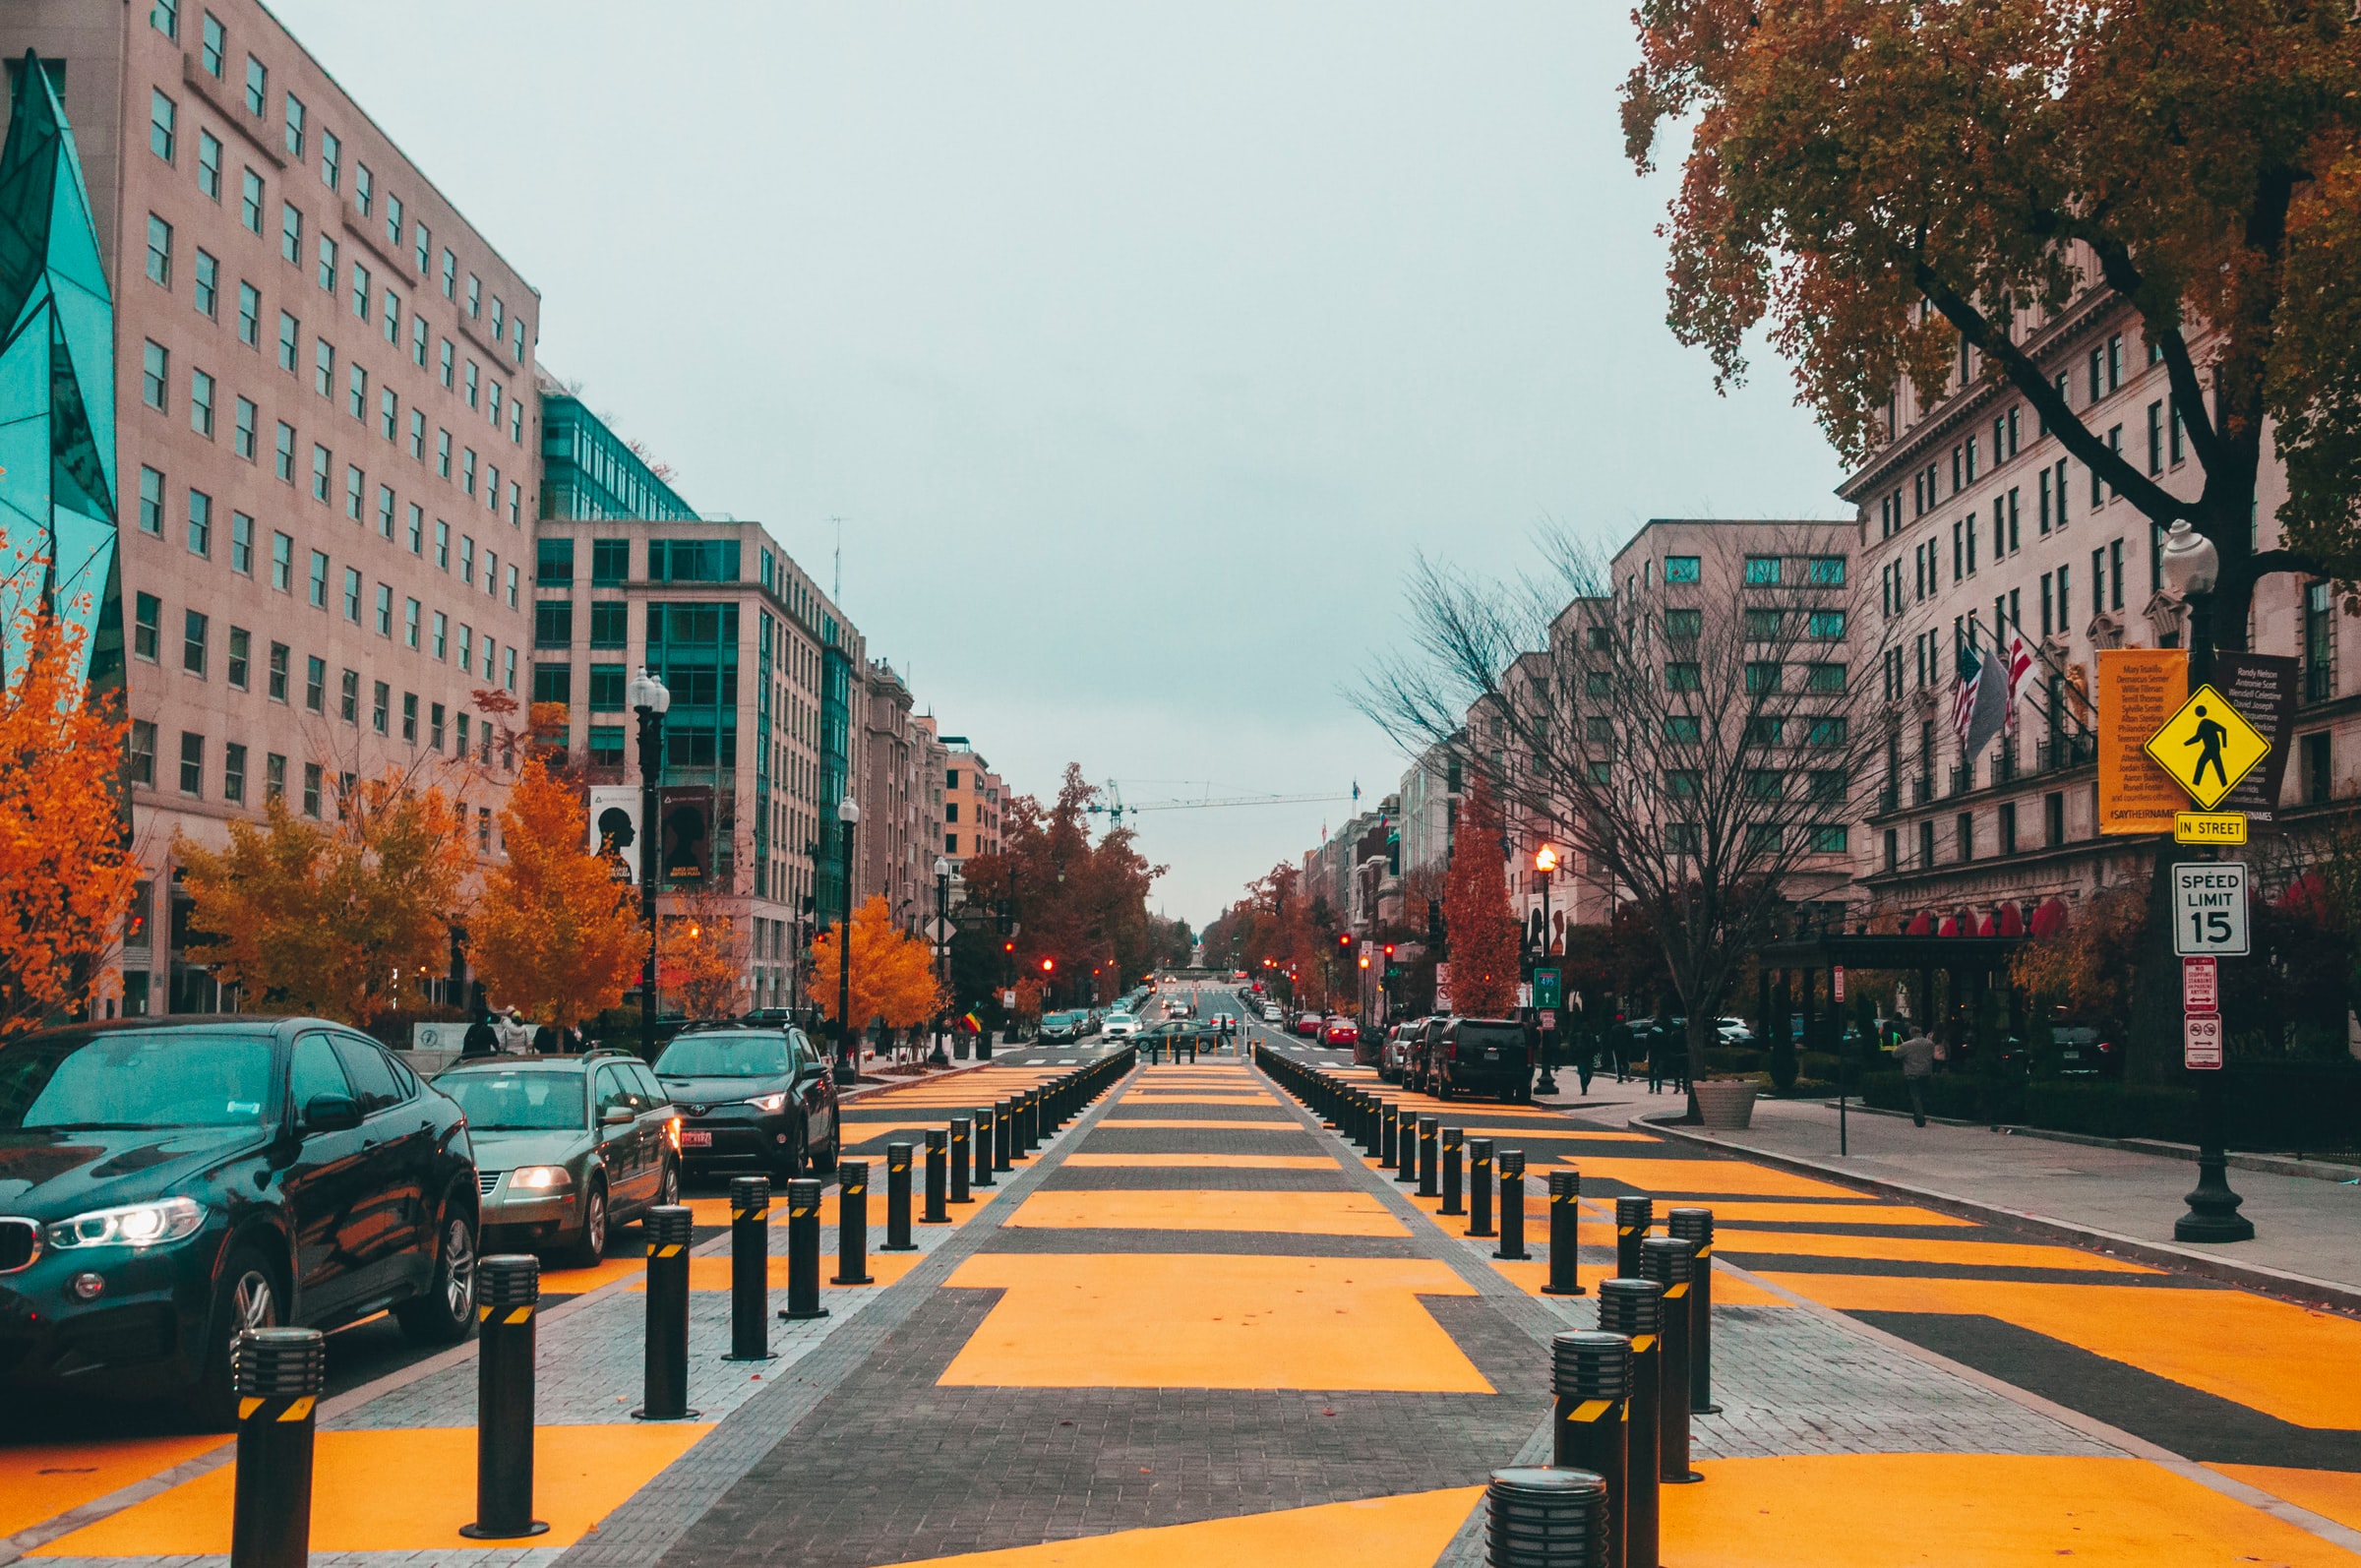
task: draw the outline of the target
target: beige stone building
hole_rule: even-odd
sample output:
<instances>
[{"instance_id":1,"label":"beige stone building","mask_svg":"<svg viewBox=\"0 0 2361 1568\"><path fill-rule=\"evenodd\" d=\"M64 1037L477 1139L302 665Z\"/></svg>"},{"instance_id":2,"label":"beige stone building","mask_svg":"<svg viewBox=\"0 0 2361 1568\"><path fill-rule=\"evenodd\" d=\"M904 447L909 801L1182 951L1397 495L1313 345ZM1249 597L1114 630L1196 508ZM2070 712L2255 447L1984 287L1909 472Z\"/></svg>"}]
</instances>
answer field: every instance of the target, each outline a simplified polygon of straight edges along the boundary
<instances>
[{"instance_id":1,"label":"beige stone building","mask_svg":"<svg viewBox=\"0 0 2361 1568\"><path fill-rule=\"evenodd\" d=\"M897 927L914 930L934 909L933 868L939 849L927 807L928 787L938 781L922 768L926 753L924 734L913 719L913 698L905 681L883 660L868 663L862 684L863 763L859 798L862 808L860 872L856 900L881 894Z\"/></svg>"},{"instance_id":2,"label":"beige stone building","mask_svg":"<svg viewBox=\"0 0 2361 1568\"><path fill-rule=\"evenodd\" d=\"M225 1000L186 941L185 901L172 892L175 835L220 844L230 818L256 816L273 794L304 815L333 816L341 783L395 767L459 795L485 856L497 853L493 822L515 761L502 699L520 694L532 611L526 595L540 434L531 388L539 295L284 28L255 0L20 0L0 12L0 55L35 50L59 87L78 144L116 311L122 608L129 679L133 827L146 869L121 963L127 1011L212 1011Z\"/></svg>"},{"instance_id":3,"label":"beige stone building","mask_svg":"<svg viewBox=\"0 0 2361 1568\"><path fill-rule=\"evenodd\" d=\"M1000 847L1001 816L1005 785L965 736L945 736L940 739L944 750L942 854L957 868L971 855L997 853Z\"/></svg>"},{"instance_id":4,"label":"beige stone building","mask_svg":"<svg viewBox=\"0 0 2361 1568\"><path fill-rule=\"evenodd\" d=\"M1890 409L1891 441L1842 488L1858 510L1861 562L1878 578L1886 654L1877 678L1889 727L1878 792L1856 848L1864 904L1900 915L1975 913L2061 897L2072 904L2145 867L2159 839L2099 836L2092 704L2098 649L2179 645L2184 608L2162 584L2158 529L2065 452L2013 388L1988 382L1972 349L1940 394L1922 403L1906 388ZM2175 411L2164 369L2131 309L2095 291L2053 318L2023 317L2013 332L2089 427L2170 493L2194 497L2205 482ZM2278 810L2279 831L2298 831L2354 792L2357 700L2339 679L2340 614L2330 582L2281 573L2258 583L2249 628L2249 648L2301 660L2297 721ZM1963 756L1949 715L1960 644L1970 637L1985 654L2020 631L2036 657L2018 694L2016 731L1976 755ZM2257 548L2272 548L2286 481L2266 441L2255 522Z\"/></svg>"}]
</instances>

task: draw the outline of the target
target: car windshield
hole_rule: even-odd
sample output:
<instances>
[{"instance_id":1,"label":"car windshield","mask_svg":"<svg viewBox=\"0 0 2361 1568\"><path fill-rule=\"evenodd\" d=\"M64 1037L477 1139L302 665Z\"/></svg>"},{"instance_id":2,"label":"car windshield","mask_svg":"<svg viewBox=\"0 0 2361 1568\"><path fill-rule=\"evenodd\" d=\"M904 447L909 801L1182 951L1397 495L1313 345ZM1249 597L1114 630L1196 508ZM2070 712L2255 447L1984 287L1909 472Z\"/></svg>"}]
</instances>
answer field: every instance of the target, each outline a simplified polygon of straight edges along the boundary
<instances>
[{"instance_id":1,"label":"car windshield","mask_svg":"<svg viewBox=\"0 0 2361 1568\"><path fill-rule=\"evenodd\" d=\"M1456 1037L1461 1046L1483 1049L1525 1045L1522 1030L1516 1026L1499 1024L1482 1025L1462 1024Z\"/></svg>"},{"instance_id":2,"label":"car windshield","mask_svg":"<svg viewBox=\"0 0 2361 1568\"><path fill-rule=\"evenodd\" d=\"M585 1074L577 1070L542 1069L468 1069L442 1075L434 1085L457 1103L474 1132L575 1129L585 1126Z\"/></svg>"},{"instance_id":3,"label":"car windshield","mask_svg":"<svg viewBox=\"0 0 2361 1568\"><path fill-rule=\"evenodd\" d=\"M50 1043L26 1042L0 1050L0 1129L155 1128L260 1126L274 1108L272 1037L266 1033L151 1030L119 1032Z\"/></svg>"},{"instance_id":4,"label":"car windshield","mask_svg":"<svg viewBox=\"0 0 2361 1568\"><path fill-rule=\"evenodd\" d=\"M660 1074L679 1077L733 1077L750 1078L782 1076L788 1071L788 1048L784 1036L776 1034L732 1034L714 1033L678 1036L659 1057L655 1068Z\"/></svg>"},{"instance_id":5,"label":"car windshield","mask_svg":"<svg viewBox=\"0 0 2361 1568\"><path fill-rule=\"evenodd\" d=\"M1081 1015L1069 1012L1059 1012L1050 1014L1042 1022L1049 1026L1064 1026L1076 1023Z\"/></svg>"}]
</instances>

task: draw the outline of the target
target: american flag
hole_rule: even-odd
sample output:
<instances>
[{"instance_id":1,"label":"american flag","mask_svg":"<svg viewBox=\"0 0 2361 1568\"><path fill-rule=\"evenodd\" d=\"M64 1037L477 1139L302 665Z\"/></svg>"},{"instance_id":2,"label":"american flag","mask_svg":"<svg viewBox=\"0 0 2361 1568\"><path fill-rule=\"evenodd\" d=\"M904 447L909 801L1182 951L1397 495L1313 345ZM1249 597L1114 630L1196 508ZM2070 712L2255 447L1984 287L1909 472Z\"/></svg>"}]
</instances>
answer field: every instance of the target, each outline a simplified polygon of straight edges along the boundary
<instances>
[{"instance_id":1,"label":"american flag","mask_svg":"<svg viewBox=\"0 0 2361 1568\"><path fill-rule=\"evenodd\" d=\"M1959 646L1951 717L1951 725L1965 753L1967 748L1983 673L1983 661L1970 640L1963 640Z\"/></svg>"},{"instance_id":2,"label":"american flag","mask_svg":"<svg viewBox=\"0 0 2361 1568\"><path fill-rule=\"evenodd\" d=\"M2007 678L2005 725L2008 732L2014 735L2018 728L2018 699L2020 688L2033 662L2031 653L2021 633L2012 633L2006 654Z\"/></svg>"}]
</instances>

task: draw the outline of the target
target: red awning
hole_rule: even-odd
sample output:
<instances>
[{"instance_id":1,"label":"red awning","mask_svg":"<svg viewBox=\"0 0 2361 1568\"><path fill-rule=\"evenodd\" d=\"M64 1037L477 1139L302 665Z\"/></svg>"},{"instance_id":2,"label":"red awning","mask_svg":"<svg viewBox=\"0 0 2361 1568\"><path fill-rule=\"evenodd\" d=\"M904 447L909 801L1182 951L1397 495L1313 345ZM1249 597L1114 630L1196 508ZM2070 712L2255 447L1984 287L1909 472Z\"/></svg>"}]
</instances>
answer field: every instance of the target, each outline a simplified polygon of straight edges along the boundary
<instances>
[{"instance_id":1,"label":"red awning","mask_svg":"<svg viewBox=\"0 0 2361 1568\"><path fill-rule=\"evenodd\" d=\"M2060 897L2053 895L2035 910L2030 923L2030 935L2037 938L2045 938L2056 935L2066 927L2070 918L2069 906Z\"/></svg>"},{"instance_id":2,"label":"red awning","mask_svg":"<svg viewBox=\"0 0 2361 1568\"><path fill-rule=\"evenodd\" d=\"M1916 914L1905 929L1903 935L1922 936L1934 934L1934 924L1929 912L1922 910Z\"/></svg>"},{"instance_id":3,"label":"red awning","mask_svg":"<svg viewBox=\"0 0 2361 1568\"><path fill-rule=\"evenodd\" d=\"M2023 936L2026 933L2026 924L2021 905L2012 901L2001 905L1996 934L2005 936Z\"/></svg>"},{"instance_id":4,"label":"red awning","mask_svg":"<svg viewBox=\"0 0 2361 1568\"><path fill-rule=\"evenodd\" d=\"M1981 936L1990 936L1997 934L1995 921L1991 913L1987 912L1977 919L1974 935Z\"/></svg>"},{"instance_id":5,"label":"red awning","mask_svg":"<svg viewBox=\"0 0 2361 1568\"><path fill-rule=\"evenodd\" d=\"M1945 937L1954 936L1960 934L1957 916L1946 915L1935 932L1936 935Z\"/></svg>"}]
</instances>

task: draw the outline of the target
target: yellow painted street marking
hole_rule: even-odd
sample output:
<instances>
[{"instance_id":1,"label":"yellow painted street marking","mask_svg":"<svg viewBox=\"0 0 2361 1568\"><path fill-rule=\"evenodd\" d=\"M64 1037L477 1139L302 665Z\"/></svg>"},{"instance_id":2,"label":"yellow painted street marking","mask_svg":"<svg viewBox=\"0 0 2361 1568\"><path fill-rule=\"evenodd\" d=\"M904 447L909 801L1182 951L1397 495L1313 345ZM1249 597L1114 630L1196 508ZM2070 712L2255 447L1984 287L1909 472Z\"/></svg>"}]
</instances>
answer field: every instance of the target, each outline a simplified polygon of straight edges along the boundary
<instances>
[{"instance_id":1,"label":"yellow painted street marking","mask_svg":"<svg viewBox=\"0 0 2361 1568\"><path fill-rule=\"evenodd\" d=\"M1765 1232L1725 1226L1719 1231L1717 1241L1726 1250L1750 1255L1777 1254L1988 1266L2069 1269L2100 1273L2153 1274L2159 1271L2130 1261L2066 1246L2015 1242Z\"/></svg>"},{"instance_id":2,"label":"yellow painted street marking","mask_svg":"<svg viewBox=\"0 0 2361 1568\"><path fill-rule=\"evenodd\" d=\"M1302 1389L1492 1393L1492 1387L1419 1300L1421 1295L1473 1296L1476 1292L1445 1264L1433 1260L1219 1255L1102 1255L981 1253L962 1262L947 1283L954 1288L998 1288L1004 1293L939 1380L945 1386Z\"/></svg>"},{"instance_id":3,"label":"yellow painted street marking","mask_svg":"<svg viewBox=\"0 0 2361 1568\"><path fill-rule=\"evenodd\" d=\"M2067 1561L2085 1568L2210 1568L2228 1563L2268 1563L2289 1568L2353 1568L2355 1556L2282 1521L2144 1460L2112 1457L2032 1457L1958 1454L1891 1454L1698 1460L1707 1484L1666 1489L1662 1496L1662 1561L1724 1568L1888 1568L1907 1563L1940 1564L1944 1568L2021 1568L2028 1563Z\"/></svg>"},{"instance_id":4,"label":"yellow painted street marking","mask_svg":"<svg viewBox=\"0 0 2361 1568\"><path fill-rule=\"evenodd\" d=\"M2252 1485L2274 1496L2352 1529L2361 1530L2361 1474L2248 1465L2212 1464L2207 1468Z\"/></svg>"},{"instance_id":5,"label":"yellow painted street marking","mask_svg":"<svg viewBox=\"0 0 2361 1568\"><path fill-rule=\"evenodd\" d=\"M1382 1236L1404 1236L1410 1233L1373 1194L1354 1191L1113 1190L1053 1190L1034 1192L1003 1224L1015 1228L1173 1230Z\"/></svg>"},{"instance_id":6,"label":"yellow painted street marking","mask_svg":"<svg viewBox=\"0 0 2361 1568\"><path fill-rule=\"evenodd\" d=\"M1583 1176L1614 1180L1644 1193L1685 1197L1692 1194L1722 1195L1856 1197L1860 1195L1835 1184L1734 1160L1588 1157L1576 1162Z\"/></svg>"},{"instance_id":7,"label":"yellow painted street marking","mask_svg":"<svg viewBox=\"0 0 2361 1568\"><path fill-rule=\"evenodd\" d=\"M1750 1223L1807 1223L1824 1227L1870 1226L1892 1226L1974 1228L1974 1222L1927 1209L1874 1200L1833 1202L1739 1201L1718 1201L1710 1204L1718 1223L1725 1227Z\"/></svg>"},{"instance_id":8,"label":"yellow painted street marking","mask_svg":"<svg viewBox=\"0 0 2361 1568\"><path fill-rule=\"evenodd\" d=\"M214 1433L70 1443L19 1443L31 1434L14 1429L7 1446L0 1446L0 1538L71 1511L223 1444L225 1437ZM240 1419L252 1413L241 1407Z\"/></svg>"},{"instance_id":9,"label":"yellow painted street marking","mask_svg":"<svg viewBox=\"0 0 2361 1568\"><path fill-rule=\"evenodd\" d=\"M1483 1496L1481 1488L1469 1487L1346 1502L1146 1529L914 1562L903 1568L1227 1568L1250 1564L1350 1562L1357 1568L1427 1568L1450 1542L1461 1523Z\"/></svg>"},{"instance_id":10,"label":"yellow painted street marking","mask_svg":"<svg viewBox=\"0 0 2361 1568\"><path fill-rule=\"evenodd\" d=\"M1142 1168L1338 1171L1337 1161L1325 1155L1280 1155L1192 1153L1174 1154L1094 1153L1079 1151L1064 1156L1063 1168L1138 1169Z\"/></svg>"},{"instance_id":11,"label":"yellow painted street marking","mask_svg":"<svg viewBox=\"0 0 2361 1568\"><path fill-rule=\"evenodd\" d=\"M1183 1119L1145 1117L1137 1118L1109 1116L1098 1123L1094 1131L1129 1129L1165 1129L1249 1130L1306 1135L1302 1126L1291 1119Z\"/></svg>"}]
</instances>

